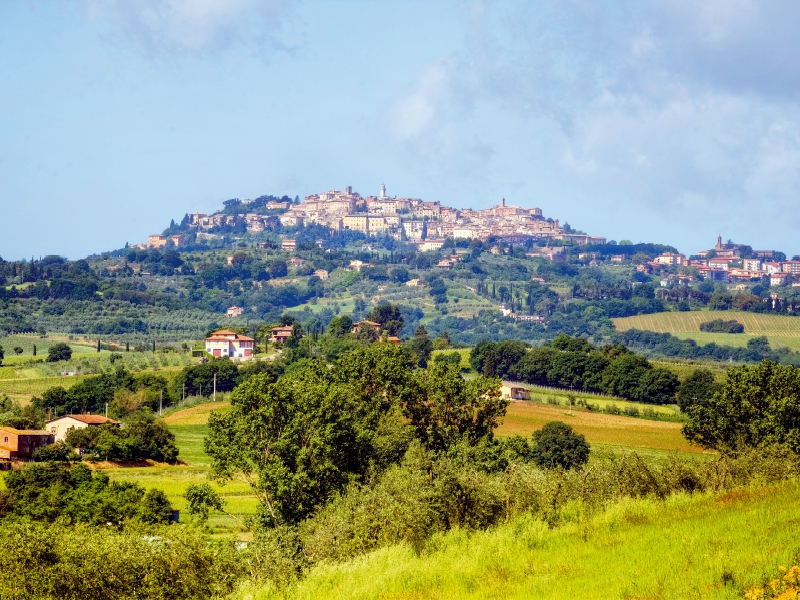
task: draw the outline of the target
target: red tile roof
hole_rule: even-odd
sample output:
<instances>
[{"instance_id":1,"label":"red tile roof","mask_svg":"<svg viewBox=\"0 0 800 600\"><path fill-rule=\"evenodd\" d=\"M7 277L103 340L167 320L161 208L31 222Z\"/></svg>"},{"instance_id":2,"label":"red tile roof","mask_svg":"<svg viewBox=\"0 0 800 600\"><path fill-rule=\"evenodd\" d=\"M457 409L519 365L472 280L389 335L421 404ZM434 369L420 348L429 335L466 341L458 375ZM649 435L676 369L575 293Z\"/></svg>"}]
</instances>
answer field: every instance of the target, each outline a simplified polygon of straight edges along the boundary
<instances>
[{"instance_id":1,"label":"red tile roof","mask_svg":"<svg viewBox=\"0 0 800 600\"><path fill-rule=\"evenodd\" d=\"M118 424L119 422L101 415L81 414L69 414L67 415L63 415L54 419L47 421L48 423L66 417L74 419L90 425L107 423Z\"/></svg>"}]
</instances>

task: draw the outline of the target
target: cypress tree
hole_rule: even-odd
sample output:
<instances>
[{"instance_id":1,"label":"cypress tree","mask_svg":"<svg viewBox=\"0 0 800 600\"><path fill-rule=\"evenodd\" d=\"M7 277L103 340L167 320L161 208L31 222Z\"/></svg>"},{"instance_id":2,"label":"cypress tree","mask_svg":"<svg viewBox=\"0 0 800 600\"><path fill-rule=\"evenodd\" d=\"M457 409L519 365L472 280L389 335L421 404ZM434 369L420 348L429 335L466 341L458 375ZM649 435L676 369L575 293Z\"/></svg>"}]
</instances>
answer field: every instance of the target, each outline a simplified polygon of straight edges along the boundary
<instances>
[{"instance_id":1,"label":"cypress tree","mask_svg":"<svg viewBox=\"0 0 800 600\"><path fill-rule=\"evenodd\" d=\"M35 344L33 346L33 356L36 356L37 354L37 348Z\"/></svg>"},{"instance_id":2,"label":"cypress tree","mask_svg":"<svg viewBox=\"0 0 800 600\"><path fill-rule=\"evenodd\" d=\"M97 341L97 352L99 353L101 350L101 343L99 338Z\"/></svg>"},{"instance_id":3,"label":"cypress tree","mask_svg":"<svg viewBox=\"0 0 800 600\"><path fill-rule=\"evenodd\" d=\"M129 342L126 342L126 352L129 352L130 351L129 346Z\"/></svg>"},{"instance_id":4,"label":"cypress tree","mask_svg":"<svg viewBox=\"0 0 800 600\"><path fill-rule=\"evenodd\" d=\"M495 377L496 371L496 363L495 356L494 352L490 350L487 354L484 364L484 371L483 375L488 378L491 377Z\"/></svg>"}]
</instances>

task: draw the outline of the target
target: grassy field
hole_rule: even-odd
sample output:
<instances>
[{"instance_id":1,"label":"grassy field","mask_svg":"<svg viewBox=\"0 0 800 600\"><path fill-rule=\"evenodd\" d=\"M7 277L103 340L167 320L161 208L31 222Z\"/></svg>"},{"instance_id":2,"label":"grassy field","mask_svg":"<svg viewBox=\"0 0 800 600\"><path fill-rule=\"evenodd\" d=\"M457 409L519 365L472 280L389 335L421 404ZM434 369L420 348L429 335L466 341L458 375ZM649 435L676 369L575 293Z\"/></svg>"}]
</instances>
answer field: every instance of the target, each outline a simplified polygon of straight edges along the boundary
<instances>
[{"instance_id":1,"label":"grassy field","mask_svg":"<svg viewBox=\"0 0 800 600\"><path fill-rule=\"evenodd\" d=\"M775 488L740 490L719 495L673 496L666 500L625 500L592 517L575 510L572 523L554 529L525 515L495 529L479 532L452 531L433 540L420 555L407 546L390 547L346 563L322 565L311 570L301 583L287 590L247 589L239 593L239 600L384 599L408 600L549 599L583 599L668 600L680 598L707 599L741 599L747 589L779 575L779 569L797 564L800 547L800 487L794 483Z\"/></svg>"},{"instance_id":2,"label":"grassy field","mask_svg":"<svg viewBox=\"0 0 800 600\"><path fill-rule=\"evenodd\" d=\"M456 349L438 350L434 350L431 354L431 362L438 354L449 354L455 352L459 353L461 357L461 361L460 366L462 370L469 371L473 371L469 361L471 351L470 347L466 349Z\"/></svg>"},{"instance_id":3,"label":"grassy field","mask_svg":"<svg viewBox=\"0 0 800 600\"><path fill-rule=\"evenodd\" d=\"M229 402L209 402L178 411L165 418L171 432L175 435L181 461L186 464L171 466L167 465L154 467L114 468L104 470L112 479L134 481L147 488L158 488L165 492L173 506L183 511L181 520L190 520L183 495L188 485L208 482L211 460L203 451L203 441L208 432L207 421L211 410L230 410ZM226 510L236 517L219 514L213 514L208 523L209 531L212 535L234 534L244 538L246 534L239 520L255 513L258 500L244 480L236 480L223 486L212 484L226 503Z\"/></svg>"},{"instance_id":4,"label":"grassy field","mask_svg":"<svg viewBox=\"0 0 800 600\"><path fill-rule=\"evenodd\" d=\"M726 382L728 366L727 364L698 361L687 361L655 360L651 359L650 361L654 366L666 368L673 372L682 381L700 367L710 370L714 374L715 380L719 383Z\"/></svg>"},{"instance_id":5,"label":"grassy field","mask_svg":"<svg viewBox=\"0 0 800 600\"><path fill-rule=\"evenodd\" d=\"M84 377L77 375L72 377L63 377L59 376L53 377L25 378L19 377L15 379L6 379L0 380L0 394L5 394L30 397L43 394L49 388L55 386L60 386L67 389L76 384Z\"/></svg>"},{"instance_id":6,"label":"grassy field","mask_svg":"<svg viewBox=\"0 0 800 600\"><path fill-rule=\"evenodd\" d=\"M521 435L530 436L534 431L542 428L545 423L556 420L568 423L579 433L583 434L591 444L639 450L644 449L698 453L703 452L700 448L689 445L680 433L681 423L675 422L649 420L630 417L595 413L579 410L570 411L567 407L512 400L502 424L496 431L499 436Z\"/></svg>"},{"instance_id":7,"label":"grassy field","mask_svg":"<svg viewBox=\"0 0 800 600\"><path fill-rule=\"evenodd\" d=\"M4 347L6 357L4 363L16 358L28 359L33 357L33 347L35 344L38 357L46 356L49 348L57 343L68 343L73 351L73 353L83 353L96 352L96 347L92 344L73 341L69 340L64 336L50 336L46 338L41 338L35 335L16 334L12 335L0 337L0 345ZM23 349L22 354L16 355L13 351L13 347L19 347Z\"/></svg>"},{"instance_id":8,"label":"grassy field","mask_svg":"<svg viewBox=\"0 0 800 600\"><path fill-rule=\"evenodd\" d=\"M787 316L735 311L693 311L689 312L670 312L611 319L620 332L632 328L672 334L683 339L693 339L702 344L714 342L720 345L745 346L749 337L766 336L774 347L780 346L800 351L800 318ZM736 320L744 325L745 333L741 334L709 333L699 331L700 324L715 319Z\"/></svg>"}]
</instances>

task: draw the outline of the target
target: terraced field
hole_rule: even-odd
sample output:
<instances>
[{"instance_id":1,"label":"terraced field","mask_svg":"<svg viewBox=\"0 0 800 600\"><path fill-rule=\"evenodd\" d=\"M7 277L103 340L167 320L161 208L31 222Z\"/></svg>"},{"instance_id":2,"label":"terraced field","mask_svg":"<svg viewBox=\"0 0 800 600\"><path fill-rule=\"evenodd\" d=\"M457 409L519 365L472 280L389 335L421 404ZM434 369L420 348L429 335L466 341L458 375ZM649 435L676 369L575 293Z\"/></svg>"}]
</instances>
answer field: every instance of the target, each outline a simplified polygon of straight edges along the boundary
<instances>
[{"instance_id":1,"label":"terraced field","mask_svg":"<svg viewBox=\"0 0 800 600\"><path fill-rule=\"evenodd\" d=\"M773 347L784 347L800 351L800 318L787 316L736 311L692 311L690 312L669 312L612 319L616 328L621 331L633 328L671 334L684 339L693 339L700 344L715 343L721 345L744 347L750 337L766 336ZM700 331L700 324L714 319L735 320L744 325L745 334L708 333Z\"/></svg>"}]
</instances>

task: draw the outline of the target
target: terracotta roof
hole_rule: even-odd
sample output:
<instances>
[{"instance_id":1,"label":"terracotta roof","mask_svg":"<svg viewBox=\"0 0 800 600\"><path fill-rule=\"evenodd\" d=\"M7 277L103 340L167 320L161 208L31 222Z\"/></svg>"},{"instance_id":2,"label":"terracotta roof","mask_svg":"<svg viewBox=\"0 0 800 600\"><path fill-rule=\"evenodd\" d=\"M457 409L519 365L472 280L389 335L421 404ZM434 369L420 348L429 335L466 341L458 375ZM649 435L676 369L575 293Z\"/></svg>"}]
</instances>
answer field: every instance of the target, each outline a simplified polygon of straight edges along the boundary
<instances>
[{"instance_id":1,"label":"terracotta roof","mask_svg":"<svg viewBox=\"0 0 800 600\"><path fill-rule=\"evenodd\" d=\"M247 336L242 335L231 332L214 332L210 337L204 339L209 341L254 341L254 339Z\"/></svg>"},{"instance_id":2,"label":"terracotta roof","mask_svg":"<svg viewBox=\"0 0 800 600\"><path fill-rule=\"evenodd\" d=\"M212 331L212 336L219 335L238 335L233 332L228 330L218 330L213 332Z\"/></svg>"},{"instance_id":3,"label":"terracotta roof","mask_svg":"<svg viewBox=\"0 0 800 600\"><path fill-rule=\"evenodd\" d=\"M374 326L379 325L381 324L379 323L368 320L363 320L355 324L366 324Z\"/></svg>"},{"instance_id":4,"label":"terracotta roof","mask_svg":"<svg viewBox=\"0 0 800 600\"><path fill-rule=\"evenodd\" d=\"M48 423L67 417L80 421L87 424L98 424L107 423L118 424L119 422L101 415L81 414L68 414L46 421Z\"/></svg>"},{"instance_id":5,"label":"terracotta roof","mask_svg":"<svg viewBox=\"0 0 800 600\"><path fill-rule=\"evenodd\" d=\"M53 435L49 432L44 430L19 430L11 427L5 426L0 426L0 430L7 431L14 434L19 435Z\"/></svg>"}]
</instances>

